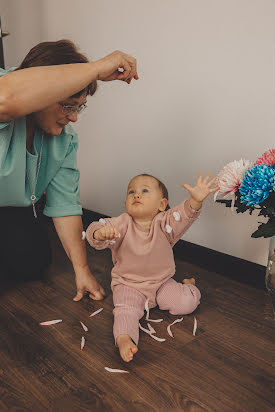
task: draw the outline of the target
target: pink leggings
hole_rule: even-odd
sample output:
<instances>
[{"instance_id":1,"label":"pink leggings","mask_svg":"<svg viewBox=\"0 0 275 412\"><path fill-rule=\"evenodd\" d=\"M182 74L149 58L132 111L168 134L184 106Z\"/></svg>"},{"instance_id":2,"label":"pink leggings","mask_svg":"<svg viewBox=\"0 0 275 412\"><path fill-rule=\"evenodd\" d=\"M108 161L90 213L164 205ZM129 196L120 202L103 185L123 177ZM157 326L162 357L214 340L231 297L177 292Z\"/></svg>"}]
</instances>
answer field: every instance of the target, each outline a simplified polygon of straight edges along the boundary
<instances>
[{"instance_id":1,"label":"pink leggings","mask_svg":"<svg viewBox=\"0 0 275 412\"><path fill-rule=\"evenodd\" d=\"M143 317L144 313L146 298L142 293L135 289L121 284L114 287L113 294L113 301L115 307L113 311L114 317L113 334L114 332L115 343L117 337L122 334L128 334L138 346L139 334L139 320ZM176 282L174 279L168 279L158 290L156 294L156 302L161 310L169 310L170 313L174 315L183 315L192 313L196 309L200 302L201 294L197 287L191 284L184 284Z\"/></svg>"}]
</instances>

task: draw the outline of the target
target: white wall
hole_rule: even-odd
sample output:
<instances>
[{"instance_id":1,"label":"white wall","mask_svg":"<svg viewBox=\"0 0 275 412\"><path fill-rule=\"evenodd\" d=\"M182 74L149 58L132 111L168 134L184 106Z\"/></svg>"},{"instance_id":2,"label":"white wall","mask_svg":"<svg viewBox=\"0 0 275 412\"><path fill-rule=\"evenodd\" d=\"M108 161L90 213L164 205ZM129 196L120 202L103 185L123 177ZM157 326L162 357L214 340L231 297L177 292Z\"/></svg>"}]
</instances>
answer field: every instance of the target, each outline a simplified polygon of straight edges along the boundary
<instances>
[{"instance_id":1,"label":"white wall","mask_svg":"<svg viewBox=\"0 0 275 412\"><path fill-rule=\"evenodd\" d=\"M181 187L181 183L194 183L199 171L217 173L227 162L244 157L253 161L265 151L274 145L275 125L275 52L275 2L271 0L144 0L80 0L42 0L42 40L69 38L76 42L90 58L97 59L116 49L124 50L136 56L138 60L140 80L129 85L119 82L101 83L97 95L89 99L89 108L75 128L80 135L79 165L81 172L81 195L83 207L113 216L122 213L127 184L130 178L141 171L157 175L168 187L172 207L188 196ZM268 239L250 239L260 217L243 214L233 214L221 204L213 204L212 198L207 200L201 218L184 237L188 241L261 264L266 265Z\"/></svg>"},{"instance_id":2,"label":"white wall","mask_svg":"<svg viewBox=\"0 0 275 412\"><path fill-rule=\"evenodd\" d=\"M42 2L35 0L0 0L0 13L3 31L7 31L11 34L3 39L4 51L4 58L6 67L18 66L32 46L40 42L42 33L41 28L41 10Z\"/></svg>"}]
</instances>

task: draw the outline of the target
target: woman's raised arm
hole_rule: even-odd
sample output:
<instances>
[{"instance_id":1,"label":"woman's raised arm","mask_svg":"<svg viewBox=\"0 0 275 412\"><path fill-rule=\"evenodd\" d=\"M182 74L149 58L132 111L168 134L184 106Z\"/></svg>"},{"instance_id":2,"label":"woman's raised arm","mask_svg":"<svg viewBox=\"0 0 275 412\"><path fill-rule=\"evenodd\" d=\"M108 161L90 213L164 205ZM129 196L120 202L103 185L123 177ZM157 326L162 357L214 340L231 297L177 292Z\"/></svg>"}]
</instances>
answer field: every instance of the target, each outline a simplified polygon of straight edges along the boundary
<instances>
[{"instance_id":1,"label":"woman's raised arm","mask_svg":"<svg viewBox=\"0 0 275 412\"><path fill-rule=\"evenodd\" d=\"M109 81L114 80L121 80L130 83L133 78L138 79L136 64L136 60L131 56L119 51L116 51L107 56L94 62L69 64L49 66L31 67L9 73L0 78L0 121L5 122L43 109L54 103L65 99L73 95L88 86L92 81L99 80ZM124 70L117 70L120 68Z\"/></svg>"}]
</instances>

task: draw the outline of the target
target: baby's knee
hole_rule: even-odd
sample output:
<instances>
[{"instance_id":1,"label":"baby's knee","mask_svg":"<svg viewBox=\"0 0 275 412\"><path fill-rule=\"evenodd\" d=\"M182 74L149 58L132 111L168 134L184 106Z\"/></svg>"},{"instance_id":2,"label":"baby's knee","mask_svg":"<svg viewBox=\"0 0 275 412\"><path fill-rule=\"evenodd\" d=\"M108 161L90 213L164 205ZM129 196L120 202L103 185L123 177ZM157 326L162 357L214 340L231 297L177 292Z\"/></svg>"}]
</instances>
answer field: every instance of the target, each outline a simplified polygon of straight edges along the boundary
<instances>
[{"instance_id":1,"label":"baby's knee","mask_svg":"<svg viewBox=\"0 0 275 412\"><path fill-rule=\"evenodd\" d=\"M170 311L171 314L180 315L185 315L194 312L200 303L201 294L199 290L195 285L189 284L185 284L181 286L183 286L181 295L176 299L175 300L175 304L171 310Z\"/></svg>"},{"instance_id":2,"label":"baby's knee","mask_svg":"<svg viewBox=\"0 0 275 412\"><path fill-rule=\"evenodd\" d=\"M161 310L169 310L170 313L174 315L184 315L192 313L196 309L200 302L201 295L199 289L195 286L191 284L181 284L175 282L172 286L172 283L169 288L170 289L168 294L164 293L160 293L158 296L158 304Z\"/></svg>"}]
</instances>

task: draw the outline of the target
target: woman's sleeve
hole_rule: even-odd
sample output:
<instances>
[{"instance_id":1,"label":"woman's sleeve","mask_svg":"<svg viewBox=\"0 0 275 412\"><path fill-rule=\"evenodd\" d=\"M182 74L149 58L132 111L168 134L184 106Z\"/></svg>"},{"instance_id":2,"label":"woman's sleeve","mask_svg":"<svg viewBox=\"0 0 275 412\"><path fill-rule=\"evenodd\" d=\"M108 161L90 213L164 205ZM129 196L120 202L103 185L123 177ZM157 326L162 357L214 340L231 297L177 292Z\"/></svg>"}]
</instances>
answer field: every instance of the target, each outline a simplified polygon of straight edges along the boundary
<instances>
[{"instance_id":1,"label":"woman's sleeve","mask_svg":"<svg viewBox=\"0 0 275 412\"><path fill-rule=\"evenodd\" d=\"M15 67L13 67L8 70L3 70L5 69L0 68L0 77L4 76L4 75L13 71L17 68ZM10 125L12 121L8 122L1 122L0 120L0 130L5 128L9 126L10 126Z\"/></svg>"},{"instance_id":2,"label":"woman's sleeve","mask_svg":"<svg viewBox=\"0 0 275 412\"><path fill-rule=\"evenodd\" d=\"M187 200L182 203L174 208L168 210L164 215L162 219L161 224L162 229L166 234L169 241L172 246L177 242L199 216L201 212L201 209L197 211L191 208L189 200Z\"/></svg>"},{"instance_id":3,"label":"woman's sleeve","mask_svg":"<svg viewBox=\"0 0 275 412\"><path fill-rule=\"evenodd\" d=\"M79 172L77 165L76 157L78 145L77 136L73 136L72 140L70 144L65 158L61 166L58 170L56 174L50 182L46 189L46 204L43 212L46 216L53 217L59 217L75 215L82 215L82 208L80 203L79 186Z\"/></svg>"}]
</instances>

